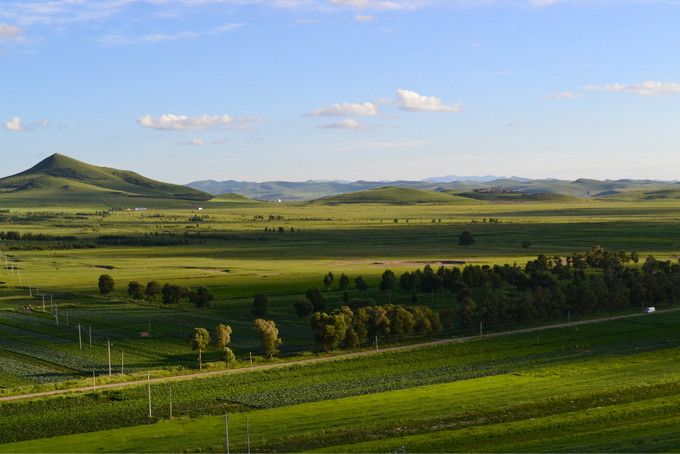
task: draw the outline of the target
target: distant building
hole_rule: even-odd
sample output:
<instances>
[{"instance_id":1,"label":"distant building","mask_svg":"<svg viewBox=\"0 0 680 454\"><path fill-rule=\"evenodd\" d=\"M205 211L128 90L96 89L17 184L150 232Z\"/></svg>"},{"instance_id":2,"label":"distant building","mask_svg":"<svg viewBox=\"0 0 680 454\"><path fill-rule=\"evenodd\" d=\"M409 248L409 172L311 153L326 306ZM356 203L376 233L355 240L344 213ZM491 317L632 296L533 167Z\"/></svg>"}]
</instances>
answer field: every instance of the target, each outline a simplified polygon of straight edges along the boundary
<instances>
[{"instance_id":1,"label":"distant building","mask_svg":"<svg viewBox=\"0 0 680 454\"><path fill-rule=\"evenodd\" d=\"M144 207L137 207L133 209L135 210L133 211L145 211L148 209Z\"/></svg>"}]
</instances>

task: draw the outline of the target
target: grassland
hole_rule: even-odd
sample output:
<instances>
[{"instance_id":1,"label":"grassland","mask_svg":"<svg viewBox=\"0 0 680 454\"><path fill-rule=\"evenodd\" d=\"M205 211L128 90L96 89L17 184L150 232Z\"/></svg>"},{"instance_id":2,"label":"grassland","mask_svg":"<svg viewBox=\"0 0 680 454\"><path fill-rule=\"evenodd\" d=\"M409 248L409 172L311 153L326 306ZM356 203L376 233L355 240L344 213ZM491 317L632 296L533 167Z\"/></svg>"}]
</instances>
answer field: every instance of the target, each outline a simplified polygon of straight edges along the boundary
<instances>
[{"instance_id":1,"label":"grassland","mask_svg":"<svg viewBox=\"0 0 680 454\"><path fill-rule=\"evenodd\" d=\"M10 269L0 268L0 386L3 395L58 385L62 382L107 374L106 340L112 340L114 372L120 367L120 350L125 352L125 374L196 368L196 356L184 340L192 328L227 323L234 327L233 346L242 364L252 351L257 364L264 361L250 310L254 292L269 296L268 318L275 320L281 331L283 361L309 357L315 343L307 320L297 317L291 306L309 287L322 287L322 276L329 271L367 278L369 289L362 293L350 286L352 296L368 296L383 304L387 298L377 289L380 274L388 267L397 273L427 265L523 263L539 254L555 255L587 250L595 244L675 260L680 248L680 203L674 201L533 200L498 202L468 199L463 203L312 203L268 203L228 195L203 203L202 210L169 202L169 206L141 211L105 210L97 203L74 206L56 204L45 208L12 208L0 211L0 231L51 235L54 239L2 241L1 267L6 256ZM265 372L173 383L176 420L167 422L167 386L154 384L154 424L147 425L145 389L141 387L0 405L2 441L45 440L1 446L5 451L81 450L219 450L222 420L208 416L228 412L233 415L235 449L243 449L242 427L246 413L252 422L255 451L322 449L355 451L394 450L405 444L412 451L453 450L667 450L678 435L672 430L677 400L678 315L661 315L634 322L620 322L451 346ZM132 301L125 293L128 280L169 282L193 288L207 285L215 296L213 307L199 310L185 303L170 307L154 302ZM438 309L454 307L449 295L418 295L419 303ZM117 281L113 295L97 295L96 281L105 272ZM326 295L331 309L342 305L342 294L335 285ZM472 248L457 245L461 231L471 230L477 242ZM396 291L390 301L408 303L412 295ZM49 295L61 314L58 327L51 309ZM595 439L594 432L609 427L609 438ZM209 363L218 361L219 353L210 351L203 358ZM78 347L77 324L82 326L84 349ZM45 313L38 293L48 295ZM92 349L85 333L92 327ZM559 427L569 427L569 434L559 434ZM659 435L644 441L644 432Z\"/></svg>"},{"instance_id":2,"label":"grassland","mask_svg":"<svg viewBox=\"0 0 680 454\"><path fill-rule=\"evenodd\" d=\"M246 379L226 376L172 384L177 421L168 421L167 384L152 388L155 419L163 422L147 425L145 388L138 388L1 405L4 436L34 437L123 426L127 428L10 444L0 448L3 452L142 451L222 450L223 418L196 417L196 406L205 414L230 412L232 450L245 451L244 426L248 415L253 451L296 451L323 448L329 451L392 451L403 445L413 452L448 451L579 450L604 447L642 451L672 446L677 437L677 413L680 403L680 380L676 359L680 349L680 339L677 327L680 316L673 313L480 341L344 361L253 373ZM49 425L31 426L28 421L52 421ZM610 438L599 438L597 430L610 431Z\"/></svg>"}]
</instances>

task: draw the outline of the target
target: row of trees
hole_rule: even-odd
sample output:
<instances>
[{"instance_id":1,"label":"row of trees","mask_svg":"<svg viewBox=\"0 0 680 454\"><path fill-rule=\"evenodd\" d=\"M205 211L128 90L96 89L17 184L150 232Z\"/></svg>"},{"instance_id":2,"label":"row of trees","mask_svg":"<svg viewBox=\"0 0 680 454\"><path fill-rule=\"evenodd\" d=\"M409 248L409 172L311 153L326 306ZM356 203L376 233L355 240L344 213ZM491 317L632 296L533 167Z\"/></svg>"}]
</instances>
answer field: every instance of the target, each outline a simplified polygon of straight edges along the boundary
<instances>
[{"instance_id":1,"label":"row of trees","mask_svg":"<svg viewBox=\"0 0 680 454\"><path fill-rule=\"evenodd\" d=\"M360 307L359 300L355 300L355 307L344 306L329 313L323 312L315 312L310 321L317 347L329 352L342 344L347 348L357 348L363 345L368 338L384 338L389 337L395 340L401 340L410 335L418 335L422 336L431 335L441 330L442 325L438 314L428 307L422 306L408 306L398 305L370 306Z\"/></svg>"},{"instance_id":2,"label":"row of trees","mask_svg":"<svg viewBox=\"0 0 680 454\"><path fill-rule=\"evenodd\" d=\"M199 308L206 308L211 306L214 296L207 287L203 287L193 290L173 284L167 283L163 285L156 281L150 281L145 285L137 281L130 281L127 286L127 293L130 298L137 300L143 300L154 301L160 299L165 304L178 304L182 299L186 299L190 303ZM115 281L109 274L104 274L99 277L98 284L99 293L106 296L115 290Z\"/></svg>"},{"instance_id":3,"label":"row of trees","mask_svg":"<svg viewBox=\"0 0 680 454\"><path fill-rule=\"evenodd\" d=\"M445 327L477 327L479 323L501 326L541 319L558 318L603 310L612 311L628 307L640 308L675 304L680 302L680 264L657 260L650 255L638 269L639 257L637 253L614 252L595 247L586 254L575 254L565 257L547 257L542 255L529 262L523 268L516 265L486 266L468 265L461 270L457 268L439 268L436 272L431 268L404 273L399 280L402 290L442 294L445 290L449 290L457 307L442 311L441 319Z\"/></svg>"},{"instance_id":4,"label":"row of trees","mask_svg":"<svg viewBox=\"0 0 680 454\"><path fill-rule=\"evenodd\" d=\"M208 329L201 327L194 328L187 340L193 350L198 352L199 369L202 369L202 352L206 351L211 345L216 350L222 353L221 358L226 364L228 368L236 362L236 358L233 352L229 346L231 342L232 328L228 325L218 324L214 330L214 339L211 335ZM253 325L260 337L263 348L269 358L273 358L278 352L278 348L282 343L277 326L274 321L259 318L254 321Z\"/></svg>"},{"instance_id":5,"label":"row of trees","mask_svg":"<svg viewBox=\"0 0 680 454\"><path fill-rule=\"evenodd\" d=\"M222 324L218 324L214 330L215 339L212 339L210 333L206 328L198 327L194 329L187 340L192 349L199 352L199 369L202 369L202 352L206 350L212 344L215 349L222 352L222 359L228 367L235 363L236 359L234 354L230 347L232 330L231 326Z\"/></svg>"}]
</instances>

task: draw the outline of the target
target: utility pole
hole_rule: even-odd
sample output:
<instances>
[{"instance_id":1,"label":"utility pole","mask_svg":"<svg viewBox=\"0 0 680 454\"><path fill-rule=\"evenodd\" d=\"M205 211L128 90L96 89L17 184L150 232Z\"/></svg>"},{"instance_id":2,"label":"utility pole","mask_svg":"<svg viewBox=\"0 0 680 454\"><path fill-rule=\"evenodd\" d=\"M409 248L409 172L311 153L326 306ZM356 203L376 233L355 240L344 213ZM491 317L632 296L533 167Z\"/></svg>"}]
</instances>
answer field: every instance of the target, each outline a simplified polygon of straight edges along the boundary
<instances>
[{"instance_id":1,"label":"utility pole","mask_svg":"<svg viewBox=\"0 0 680 454\"><path fill-rule=\"evenodd\" d=\"M225 414L225 450L226 454L230 454L229 437L228 416L228 415L229 414Z\"/></svg>"},{"instance_id":2,"label":"utility pole","mask_svg":"<svg viewBox=\"0 0 680 454\"><path fill-rule=\"evenodd\" d=\"M483 322L480 321L480 339L483 338Z\"/></svg>"},{"instance_id":3,"label":"utility pole","mask_svg":"<svg viewBox=\"0 0 680 454\"><path fill-rule=\"evenodd\" d=\"M90 324L88 327L89 335L89 347L92 348L92 332Z\"/></svg>"},{"instance_id":4,"label":"utility pole","mask_svg":"<svg viewBox=\"0 0 680 454\"><path fill-rule=\"evenodd\" d=\"M52 310L54 310L54 306L53 297L51 293L50 296L50 305Z\"/></svg>"},{"instance_id":5,"label":"utility pole","mask_svg":"<svg viewBox=\"0 0 680 454\"><path fill-rule=\"evenodd\" d=\"M28 286L29 288L29 296L31 297L33 296L32 291L32 289L30 285Z\"/></svg>"},{"instance_id":6,"label":"utility pole","mask_svg":"<svg viewBox=\"0 0 680 454\"><path fill-rule=\"evenodd\" d=\"M58 307L59 306L55 305L55 315L56 325L59 326L59 318Z\"/></svg>"},{"instance_id":7,"label":"utility pole","mask_svg":"<svg viewBox=\"0 0 680 454\"><path fill-rule=\"evenodd\" d=\"M202 350L199 346L199 370L202 370Z\"/></svg>"},{"instance_id":8,"label":"utility pole","mask_svg":"<svg viewBox=\"0 0 680 454\"><path fill-rule=\"evenodd\" d=\"M253 369L253 365L252 352L249 352L250 366L252 372Z\"/></svg>"},{"instance_id":9,"label":"utility pole","mask_svg":"<svg viewBox=\"0 0 680 454\"><path fill-rule=\"evenodd\" d=\"M42 309L44 313L45 311L45 296L43 293L42 298Z\"/></svg>"},{"instance_id":10,"label":"utility pole","mask_svg":"<svg viewBox=\"0 0 680 454\"><path fill-rule=\"evenodd\" d=\"M377 351L379 349L378 344L378 337L376 334L374 342L375 344L375 350Z\"/></svg>"},{"instance_id":11,"label":"utility pole","mask_svg":"<svg viewBox=\"0 0 680 454\"><path fill-rule=\"evenodd\" d=\"M247 450L248 454L252 453L251 452L250 444L249 425L249 419L247 415L246 416L246 423L247 441Z\"/></svg>"},{"instance_id":12,"label":"utility pole","mask_svg":"<svg viewBox=\"0 0 680 454\"><path fill-rule=\"evenodd\" d=\"M79 349L82 350L82 339L81 330L81 326L82 325L78 324L78 335L79 345Z\"/></svg>"},{"instance_id":13,"label":"utility pole","mask_svg":"<svg viewBox=\"0 0 680 454\"><path fill-rule=\"evenodd\" d=\"M151 391L150 376L150 372L147 373L148 394L148 416L150 420L152 417L151 397Z\"/></svg>"},{"instance_id":14,"label":"utility pole","mask_svg":"<svg viewBox=\"0 0 680 454\"><path fill-rule=\"evenodd\" d=\"M169 385L169 417L172 421L173 417L173 409L172 392L172 388L170 383Z\"/></svg>"},{"instance_id":15,"label":"utility pole","mask_svg":"<svg viewBox=\"0 0 680 454\"><path fill-rule=\"evenodd\" d=\"M110 340L107 340L108 361L108 366L109 376L113 375L112 374L111 357L111 345Z\"/></svg>"}]
</instances>

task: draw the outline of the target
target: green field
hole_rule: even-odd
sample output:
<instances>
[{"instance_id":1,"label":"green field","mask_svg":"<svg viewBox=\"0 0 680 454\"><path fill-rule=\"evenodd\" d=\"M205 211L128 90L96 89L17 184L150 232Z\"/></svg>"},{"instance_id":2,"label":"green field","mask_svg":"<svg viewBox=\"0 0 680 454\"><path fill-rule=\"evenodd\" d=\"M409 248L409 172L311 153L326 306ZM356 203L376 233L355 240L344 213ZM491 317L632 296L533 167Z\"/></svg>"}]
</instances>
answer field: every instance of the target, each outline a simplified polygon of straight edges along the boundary
<instances>
[{"instance_id":1,"label":"green field","mask_svg":"<svg viewBox=\"0 0 680 454\"><path fill-rule=\"evenodd\" d=\"M680 403L680 379L676 360L680 350L679 314L669 313L424 349L248 374L172 383L175 421L168 421L168 384L152 386L154 420L148 425L145 387L2 404L3 437L32 438L130 425L135 427L6 445L2 450L10 452L39 451L177 451L195 449L220 451L224 425L222 418L194 418L197 405L205 413L230 414L233 449L244 451L244 416L249 418L252 448L257 451L294 451L324 448L330 451L390 451L404 445L411 451L455 450L478 451L592 449L632 450L669 449L677 436L677 413ZM593 428L609 427L616 423L614 434L626 432L626 437L601 439ZM569 427L569 433L553 437L559 427ZM53 422L31 426L28 421ZM658 435L647 440L646 430Z\"/></svg>"},{"instance_id":2,"label":"green field","mask_svg":"<svg viewBox=\"0 0 680 454\"><path fill-rule=\"evenodd\" d=\"M388 268L398 273L425 267L524 263L540 254L559 255L588 251L595 243L613 251L633 251L675 262L680 245L680 204L674 201L533 200L496 202L468 199L461 203L288 203L256 202L231 195L203 203L203 209L171 207L134 211L55 205L45 209L13 208L0 212L0 231L46 236L3 241L0 274L0 395L88 384L94 370L98 383L130 380L152 370L156 377L197 370L197 356L185 341L192 328L227 323L234 329L232 346L243 368L252 353L256 365L268 363L252 324L252 294L263 293L269 298L267 317L277 322L283 342L279 362L318 357L308 319L298 317L292 307L308 288L322 287L329 311L345 303L336 283L326 292L321 279L328 272L366 277L368 291L349 286L350 297L370 297L379 305L388 301L378 287L381 273ZM649 317L362 358L172 383L175 421L167 421L168 385L153 385L154 424L149 425L145 386L2 403L2 441L37 440L3 446L6 451L112 451L221 449L220 414L231 413L234 449L243 449L244 415L250 415L253 450L395 451L403 445L412 451L670 450L673 446L677 392L678 314L666 313ZM125 289L129 281L172 283L191 288L206 286L215 296L212 307L198 310L185 301L175 305L129 299ZM449 292L417 295L418 303L437 310L458 309ZM115 278L116 290L105 298L97 293L97 277L105 273ZM219 353L211 349L203 355L209 369L224 369ZM567 320L560 319L485 328L493 332ZM412 294L396 289L389 297L392 303L411 304ZM458 237L464 229L474 233L475 246L458 246ZM112 342L113 377L108 377L107 340ZM461 329L436 335L442 338L476 333ZM591 435L606 428L610 436L601 439ZM125 375L120 374L121 350L125 356ZM580 317L600 317L609 313L591 313ZM51 301L60 313L58 326ZM77 343L80 324L83 349ZM41 294L47 295L44 313Z\"/></svg>"}]
</instances>

